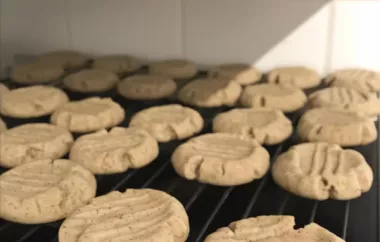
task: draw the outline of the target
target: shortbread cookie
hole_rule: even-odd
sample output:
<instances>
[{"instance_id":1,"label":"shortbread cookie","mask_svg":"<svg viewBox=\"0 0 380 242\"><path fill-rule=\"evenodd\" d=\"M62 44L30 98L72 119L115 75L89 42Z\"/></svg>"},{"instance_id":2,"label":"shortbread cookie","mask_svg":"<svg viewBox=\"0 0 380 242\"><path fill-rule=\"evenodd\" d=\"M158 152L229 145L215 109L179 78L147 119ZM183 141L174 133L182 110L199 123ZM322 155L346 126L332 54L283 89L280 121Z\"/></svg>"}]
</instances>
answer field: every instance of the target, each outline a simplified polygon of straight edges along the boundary
<instances>
[{"instance_id":1,"label":"shortbread cookie","mask_svg":"<svg viewBox=\"0 0 380 242\"><path fill-rule=\"evenodd\" d=\"M52 63L48 63L32 62L32 63L17 65L13 67L10 76L13 82L26 85L38 84L42 84L57 80L64 74L64 69L60 65Z\"/></svg>"},{"instance_id":2,"label":"shortbread cookie","mask_svg":"<svg viewBox=\"0 0 380 242\"><path fill-rule=\"evenodd\" d=\"M270 71L267 78L269 83L280 84L290 85L298 88L305 89L312 88L317 86L321 84L321 79L318 73L311 69L305 67L299 66L294 66L292 67L280 67Z\"/></svg>"},{"instance_id":3,"label":"shortbread cookie","mask_svg":"<svg viewBox=\"0 0 380 242\"><path fill-rule=\"evenodd\" d=\"M125 112L123 108L117 103L113 101L109 98L92 97L78 101L73 101L66 104L54 112L51 117L51 122L59 126L64 127L68 129L73 132L90 132L112 127L117 125L123 121L125 116Z\"/></svg>"},{"instance_id":4,"label":"shortbread cookie","mask_svg":"<svg viewBox=\"0 0 380 242\"><path fill-rule=\"evenodd\" d=\"M292 147L286 152L279 156L272 168L272 175L276 183L288 191L300 196L312 199L321 200L325 200L329 198L341 200L345 200L357 198L363 193L370 190L373 180L373 173L371 168L361 154L355 150L343 149L337 145L325 143L304 143Z\"/></svg>"},{"instance_id":5,"label":"shortbread cookie","mask_svg":"<svg viewBox=\"0 0 380 242\"><path fill-rule=\"evenodd\" d=\"M103 56L98 58L94 60L93 65L94 68L99 69L107 70L112 72L120 76L130 73L134 72L140 68L141 68L141 64L138 60L131 56L125 55L112 55L108 56Z\"/></svg>"},{"instance_id":6,"label":"shortbread cookie","mask_svg":"<svg viewBox=\"0 0 380 242\"><path fill-rule=\"evenodd\" d=\"M148 75L136 75L134 76L130 76L125 79L118 85L117 90L119 94L126 98L134 100L151 100L163 98L171 96L176 90L177 86L175 82L171 79L169 77Z\"/></svg>"},{"instance_id":7,"label":"shortbread cookie","mask_svg":"<svg viewBox=\"0 0 380 242\"><path fill-rule=\"evenodd\" d=\"M8 92L1 98L0 107L0 113L3 115L16 118L28 118L39 117L51 114L53 112L64 105L69 102L69 98L64 92L57 88L50 86L46 86L36 85L38 86L33 86L15 89Z\"/></svg>"},{"instance_id":8,"label":"shortbread cookie","mask_svg":"<svg viewBox=\"0 0 380 242\"><path fill-rule=\"evenodd\" d=\"M189 83L182 88L179 92L178 97L180 101L187 104L196 106L201 107L217 107L221 106L226 105L230 106L235 104L239 98L242 90L241 86L235 82L230 80L222 79L223 80L215 79L198 79Z\"/></svg>"},{"instance_id":9,"label":"shortbread cookie","mask_svg":"<svg viewBox=\"0 0 380 242\"><path fill-rule=\"evenodd\" d=\"M188 138L201 131L203 127L203 120L199 113L193 109L176 104L172 104L170 105L158 106L145 109L135 114L132 118L129 125L131 127L137 127L146 130L160 142L167 142L172 140Z\"/></svg>"},{"instance_id":10,"label":"shortbread cookie","mask_svg":"<svg viewBox=\"0 0 380 242\"><path fill-rule=\"evenodd\" d=\"M239 242L314 242L343 242L345 241L326 229L314 223L309 224L302 228L295 230L294 228L295 224L295 220L293 216L259 216L240 220L232 223L227 227L220 228L215 232L206 237L205 242Z\"/></svg>"},{"instance_id":11,"label":"shortbread cookie","mask_svg":"<svg viewBox=\"0 0 380 242\"><path fill-rule=\"evenodd\" d=\"M313 108L316 107L321 107L342 109L355 111L360 112L366 115L371 116L375 116L380 114L380 101L377 97L375 93L370 93L358 91L354 89L350 89L342 87L331 87L312 93L309 97L309 101L308 105Z\"/></svg>"},{"instance_id":12,"label":"shortbread cookie","mask_svg":"<svg viewBox=\"0 0 380 242\"><path fill-rule=\"evenodd\" d=\"M72 91L85 93L92 92L100 92L107 91L115 87L119 81L119 79L117 75L111 71L99 69L85 69L75 73L74 73L64 78L63 83L66 88Z\"/></svg>"},{"instance_id":13,"label":"shortbread cookie","mask_svg":"<svg viewBox=\"0 0 380 242\"><path fill-rule=\"evenodd\" d=\"M6 94L5 93L9 92L9 90L4 84L0 83L0 100L2 96ZM0 101L1 103L1 99Z\"/></svg>"},{"instance_id":14,"label":"shortbread cookie","mask_svg":"<svg viewBox=\"0 0 380 242\"><path fill-rule=\"evenodd\" d=\"M223 78L224 78L236 81L238 84L245 85L251 84L257 82L261 79L262 75L260 71L256 68L250 65L241 63L232 63L230 64L224 64L216 67L212 69L209 73L210 77Z\"/></svg>"},{"instance_id":15,"label":"shortbread cookie","mask_svg":"<svg viewBox=\"0 0 380 242\"><path fill-rule=\"evenodd\" d=\"M34 160L43 159L58 159L65 155L69 150L73 142L73 138L70 132L66 129L45 123L33 123L29 124L25 124L8 130L0 134L0 141L1 145L0 150L0 165L6 167L14 167Z\"/></svg>"},{"instance_id":16,"label":"shortbread cookie","mask_svg":"<svg viewBox=\"0 0 380 242\"><path fill-rule=\"evenodd\" d=\"M261 144L271 145L280 143L286 139L291 135L293 130L291 121L279 110L264 108L251 109L245 108L243 109L235 109L220 114L215 117L213 121L213 131L223 133L235 133L253 138Z\"/></svg>"},{"instance_id":17,"label":"shortbread cookie","mask_svg":"<svg viewBox=\"0 0 380 242\"><path fill-rule=\"evenodd\" d=\"M224 186L230 186L244 184L263 177L269 168L269 153L254 139L234 134L216 133L202 135L191 139L177 148L172 155L172 163L177 173L187 179L192 180L196 179L200 182Z\"/></svg>"},{"instance_id":18,"label":"shortbread cookie","mask_svg":"<svg viewBox=\"0 0 380 242\"><path fill-rule=\"evenodd\" d=\"M355 89L359 91L368 92L376 92L380 91L380 73L373 71L365 69L357 68L348 68L346 69L342 69L337 71L330 74L325 78L325 82L333 86L338 86Z\"/></svg>"},{"instance_id":19,"label":"shortbread cookie","mask_svg":"<svg viewBox=\"0 0 380 242\"><path fill-rule=\"evenodd\" d=\"M93 199L91 203L77 210L66 219L61 226L59 232L59 242L79 242L122 241L181 242L185 242L189 233L189 224L188 217L184 208L180 202L175 198L161 191L150 189L128 189L123 193L118 191L114 191L102 196Z\"/></svg>"},{"instance_id":20,"label":"shortbread cookie","mask_svg":"<svg viewBox=\"0 0 380 242\"><path fill-rule=\"evenodd\" d=\"M285 112L292 112L297 110L303 107L307 103L307 98L303 91L294 87L287 85L265 84L261 84L257 85L247 86L244 90L240 99L241 104L248 107L257 108L262 107L269 108L278 109Z\"/></svg>"},{"instance_id":21,"label":"shortbread cookie","mask_svg":"<svg viewBox=\"0 0 380 242\"><path fill-rule=\"evenodd\" d=\"M113 127L110 131L102 130L95 133L82 136L76 140L70 152L70 159L81 164L95 174L109 174L125 172L128 168L140 168L152 162L158 155L158 145L156 140L146 132L142 130L134 128L129 128Z\"/></svg>"},{"instance_id":22,"label":"shortbread cookie","mask_svg":"<svg viewBox=\"0 0 380 242\"><path fill-rule=\"evenodd\" d=\"M178 80L188 79L194 77L197 73L197 69L196 64L188 60L175 59L173 60L168 60L151 63L148 68L149 68L149 73L153 75L158 75L165 76Z\"/></svg>"},{"instance_id":23,"label":"shortbread cookie","mask_svg":"<svg viewBox=\"0 0 380 242\"><path fill-rule=\"evenodd\" d=\"M0 118L0 133L1 133L7 130L7 126L5 122Z\"/></svg>"},{"instance_id":24,"label":"shortbread cookie","mask_svg":"<svg viewBox=\"0 0 380 242\"><path fill-rule=\"evenodd\" d=\"M57 65L66 70L69 70L81 68L87 65L89 60L89 58L85 55L81 53L74 51L65 50L61 50L59 51L55 51L46 53L42 55L37 58L37 61L43 63L49 63Z\"/></svg>"},{"instance_id":25,"label":"shortbread cookie","mask_svg":"<svg viewBox=\"0 0 380 242\"><path fill-rule=\"evenodd\" d=\"M373 121L368 117L361 115L354 111L340 110L334 109L318 108L306 112L301 118L297 127L297 133L304 141L323 141L336 144L343 146L352 146L369 144L377 139L377 130Z\"/></svg>"},{"instance_id":26,"label":"shortbread cookie","mask_svg":"<svg viewBox=\"0 0 380 242\"><path fill-rule=\"evenodd\" d=\"M95 197L96 191L96 181L94 175L86 169L72 161L63 159L55 160L50 160L40 160L19 166L4 173L0 176L0 217L7 220L18 223L31 224L45 223L59 220L66 217L78 208L86 204Z\"/></svg>"}]
</instances>

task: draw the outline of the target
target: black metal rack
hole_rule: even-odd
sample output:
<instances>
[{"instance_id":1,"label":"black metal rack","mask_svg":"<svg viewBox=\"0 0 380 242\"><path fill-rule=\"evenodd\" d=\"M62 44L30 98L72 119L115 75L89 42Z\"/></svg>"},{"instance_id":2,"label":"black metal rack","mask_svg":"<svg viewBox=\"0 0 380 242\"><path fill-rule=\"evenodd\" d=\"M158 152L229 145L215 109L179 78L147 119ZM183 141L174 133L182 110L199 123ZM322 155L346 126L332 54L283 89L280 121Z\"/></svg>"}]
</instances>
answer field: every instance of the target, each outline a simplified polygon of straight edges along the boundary
<instances>
[{"instance_id":1,"label":"black metal rack","mask_svg":"<svg viewBox=\"0 0 380 242\"><path fill-rule=\"evenodd\" d=\"M189 216L190 224L190 234L187 241L192 242L200 242L210 233L236 220L253 216L264 215L285 214L295 216L297 227L301 227L311 222L317 223L349 242L380 242L380 215L379 140L366 146L352 147L363 154L374 171L374 182L370 191L359 198L349 201L341 201L329 200L321 202L298 197L287 192L274 184L270 172L262 179L244 185L233 187L219 187L200 183L196 181L189 181L178 176L173 169L170 162L171 152L185 140L160 144L160 154L156 160L144 168L132 170L119 174L96 176L98 184L97 195L102 195L112 190L118 190L123 191L128 188L151 188L163 190L177 198L184 206ZM50 242L58 241L57 234L61 221L37 225L25 225L8 222L0 219L0 241L5 242L39 242L43 241ZM141 102L129 101L117 96L116 92L110 92L109 95L126 108L126 119L120 126L127 126L130 119L133 114L147 107L160 104L177 103L174 98L157 102ZM201 114L205 121L205 127L201 133L211 132L211 125L213 117L229 108L226 107L207 109L196 108ZM278 155L289 148L292 144L297 143L297 139L293 136L282 144L266 147L271 155L271 163L275 160ZM295 125L301 113L296 113L289 116ZM77 99L86 95L69 93L70 99ZM7 120L10 127L18 124ZM379 131L379 122L375 123ZM0 173L4 172L4 169L0 169ZM60 86L59 82L53 85ZM43 117L40 121L46 121Z\"/></svg>"}]
</instances>

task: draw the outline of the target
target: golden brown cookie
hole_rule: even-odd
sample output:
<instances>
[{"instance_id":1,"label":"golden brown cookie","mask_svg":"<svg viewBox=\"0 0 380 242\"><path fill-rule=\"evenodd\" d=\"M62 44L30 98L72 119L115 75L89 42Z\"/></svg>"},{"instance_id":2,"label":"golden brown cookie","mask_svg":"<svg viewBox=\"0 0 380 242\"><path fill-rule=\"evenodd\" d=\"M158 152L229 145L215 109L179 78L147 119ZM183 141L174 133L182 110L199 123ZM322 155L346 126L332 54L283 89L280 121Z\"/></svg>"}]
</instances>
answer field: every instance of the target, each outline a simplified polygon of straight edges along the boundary
<instances>
[{"instance_id":1,"label":"golden brown cookie","mask_svg":"<svg viewBox=\"0 0 380 242\"><path fill-rule=\"evenodd\" d=\"M7 126L5 122L0 118L0 133L1 133L7 130Z\"/></svg>"},{"instance_id":2,"label":"golden brown cookie","mask_svg":"<svg viewBox=\"0 0 380 242\"><path fill-rule=\"evenodd\" d=\"M160 62L151 63L148 68L149 68L149 74L154 75L166 76L174 79L175 80L179 80L188 79L194 77L197 73L197 69L196 64L188 60L180 59L171 59L173 60L158 61Z\"/></svg>"},{"instance_id":3,"label":"golden brown cookie","mask_svg":"<svg viewBox=\"0 0 380 242\"><path fill-rule=\"evenodd\" d=\"M16 65L12 69L10 77L11 77L12 81L20 84L29 85L38 84L42 84L58 80L64 73L64 69L60 65L48 62L46 63L36 62L32 62L32 63Z\"/></svg>"},{"instance_id":4,"label":"golden brown cookie","mask_svg":"<svg viewBox=\"0 0 380 242\"><path fill-rule=\"evenodd\" d=\"M233 80L239 84L244 85L252 84L253 83L257 82L261 79L262 75L260 71L256 68L248 64L238 63L232 63L228 64L223 64L219 66L217 66L211 69L209 73L209 76L213 78L225 78L231 80Z\"/></svg>"},{"instance_id":5,"label":"golden brown cookie","mask_svg":"<svg viewBox=\"0 0 380 242\"><path fill-rule=\"evenodd\" d=\"M67 50L57 50L59 51L54 51L46 53L42 55L37 58L37 61L45 64L48 63L60 66L62 68L65 70L70 70L75 69L82 68L88 64L89 58L85 55L79 52Z\"/></svg>"},{"instance_id":6,"label":"golden brown cookie","mask_svg":"<svg viewBox=\"0 0 380 242\"><path fill-rule=\"evenodd\" d=\"M110 71L120 76L121 76L134 72L140 68L141 67L141 63L135 58L131 56L127 55L111 55L107 56L104 56L96 58L93 63L93 68L97 69L101 69L105 70Z\"/></svg>"},{"instance_id":7,"label":"golden brown cookie","mask_svg":"<svg viewBox=\"0 0 380 242\"><path fill-rule=\"evenodd\" d=\"M321 78L317 72L311 69L305 67L299 66L293 66L291 67L282 67L276 68L269 72L267 78L269 83L288 85L293 86L297 88L306 89L318 86L321 82Z\"/></svg>"},{"instance_id":8,"label":"golden brown cookie","mask_svg":"<svg viewBox=\"0 0 380 242\"><path fill-rule=\"evenodd\" d=\"M337 145L325 143L303 143L303 144L292 146L289 150L278 157L272 168L272 175L275 182L286 190L303 197L319 200L325 200L329 198L341 200L345 200L357 198L363 193L369 191L372 185L373 179L373 173L371 168L363 156L355 150L343 149Z\"/></svg>"}]
</instances>

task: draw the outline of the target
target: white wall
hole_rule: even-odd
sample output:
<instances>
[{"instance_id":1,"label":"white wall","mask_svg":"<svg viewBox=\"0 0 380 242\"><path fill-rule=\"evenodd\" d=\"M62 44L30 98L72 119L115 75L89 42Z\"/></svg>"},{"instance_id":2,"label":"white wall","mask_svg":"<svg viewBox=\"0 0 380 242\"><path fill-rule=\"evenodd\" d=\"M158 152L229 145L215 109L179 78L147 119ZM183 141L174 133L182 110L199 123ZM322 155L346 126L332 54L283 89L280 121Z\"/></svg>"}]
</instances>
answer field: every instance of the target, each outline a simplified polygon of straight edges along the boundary
<instances>
[{"instance_id":1,"label":"white wall","mask_svg":"<svg viewBox=\"0 0 380 242\"><path fill-rule=\"evenodd\" d=\"M190 58L199 63L207 65L231 61L251 62L265 71L279 65L305 65L314 68L323 74L333 69L351 66L359 66L380 70L380 31L375 30L379 28L380 18L380 0L338 0L326 4L271 48L258 56L257 46L264 46L265 38L258 38L259 35L270 35L273 28L281 28L281 16L282 8L273 9L272 22L261 21L267 14L263 12L269 10L256 8L261 0L110 0L0 0L0 68L3 76L5 67L12 65L16 54L36 54L55 49L74 49L93 54L120 53L128 53L144 58L157 59L161 58L182 57ZM318 0L280 0L289 6L299 6L313 3ZM263 26L259 32L257 27L250 26ZM265 0L275 2L279 0Z\"/></svg>"}]
</instances>

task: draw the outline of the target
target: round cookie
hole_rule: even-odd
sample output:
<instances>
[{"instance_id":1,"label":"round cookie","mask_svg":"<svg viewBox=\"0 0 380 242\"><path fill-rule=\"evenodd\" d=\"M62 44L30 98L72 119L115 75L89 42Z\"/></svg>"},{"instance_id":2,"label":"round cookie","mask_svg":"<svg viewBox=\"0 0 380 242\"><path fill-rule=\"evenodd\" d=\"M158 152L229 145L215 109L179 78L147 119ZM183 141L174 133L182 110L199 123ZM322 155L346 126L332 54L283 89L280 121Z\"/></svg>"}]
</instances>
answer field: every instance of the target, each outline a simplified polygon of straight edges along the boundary
<instances>
[{"instance_id":1,"label":"round cookie","mask_svg":"<svg viewBox=\"0 0 380 242\"><path fill-rule=\"evenodd\" d=\"M14 167L29 162L40 159L58 159L65 155L69 150L73 142L73 138L70 132L63 128L45 123L32 123L28 124L24 124L8 130L0 134L0 141L1 145L0 150L0 165L6 167Z\"/></svg>"},{"instance_id":2,"label":"round cookie","mask_svg":"<svg viewBox=\"0 0 380 242\"><path fill-rule=\"evenodd\" d=\"M112 72L120 76L122 76L126 74L134 72L140 68L141 68L141 64L138 60L131 56L125 55L111 55L109 56L103 56L95 59L93 63L93 68L107 70Z\"/></svg>"},{"instance_id":3,"label":"round cookie","mask_svg":"<svg viewBox=\"0 0 380 242\"><path fill-rule=\"evenodd\" d=\"M90 132L112 127L117 125L123 121L125 116L125 111L119 104L115 102L110 98L105 98L93 97L77 101L73 101L66 104L54 112L51 117L51 123L55 124L59 126L64 127L68 129L73 132Z\"/></svg>"},{"instance_id":4,"label":"round cookie","mask_svg":"<svg viewBox=\"0 0 380 242\"><path fill-rule=\"evenodd\" d=\"M176 59L172 59L174 60L168 60L151 63L148 68L149 68L149 74L154 75L166 76L172 78L176 80L180 80L187 79L194 77L197 73L197 69L196 64L188 60Z\"/></svg>"},{"instance_id":5,"label":"round cookie","mask_svg":"<svg viewBox=\"0 0 380 242\"><path fill-rule=\"evenodd\" d=\"M193 109L176 104L172 104L170 105L158 106L145 109L135 114L130 121L129 126L144 129L160 142L167 142L172 140L188 138L201 131L203 127L203 120L199 113Z\"/></svg>"},{"instance_id":6,"label":"round cookie","mask_svg":"<svg viewBox=\"0 0 380 242\"><path fill-rule=\"evenodd\" d=\"M59 220L66 217L78 208L88 203L96 195L96 181L94 175L86 169L76 163L69 160L60 159L58 160L40 160L19 166L4 173L0 176L0 217L13 222L27 224L34 224L45 223Z\"/></svg>"},{"instance_id":7,"label":"round cookie","mask_svg":"<svg viewBox=\"0 0 380 242\"><path fill-rule=\"evenodd\" d=\"M0 133L1 133L7 130L7 126L5 122L0 118Z\"/></svg>"},{"instance_id":8,"label":"round cookie","mask_svg":"<svg viewBox=\"0 0 380 242\"><path fill-rule=\"evenodd\" d=\"M295 224L295 220L293 216L275 215L270 216L261 216L248 218L233 222L226 227L221 228L205 238L204 242L234 242L232 241L241 242L308 242L343 242L345 241L326 229L314 223L309 224L302 228L295 230L294 228Z\"/></svg>"},{"instance_id":9,"label":"round cookie","mask_svg":"<svg viewBox=\"0 0 380 242\"><path fill-rule=\"evenodd\" d=\"M118 93L124 97L128 99L137 100L151 100L169 97L176 91L177 86L175 82L171 79L167 77L162 76L144 75L135 75L126 78L121 82L119 84L117 88Z\"/></svg>"},{"instance_id":10,"label":"round cookie","mask_svg":"<svg viewBox=\"0 0 380 242\"><path fill-rule=\"evenodd\" d=\"M118 191L114 191L102 196L93 199L91 203L78 209L63 222L59 230L59 242L65 242L125 241L178 242L185 242L189 233L189 223L187 214L182 204L175 198L161 191L150 189L128 189L123 193Z\"/></svg>"},{"instance_id":11,"label":"round cookie","mask_svg":"<svg viewBox=\"0 0 380 242\"><path fill-rule=\"evenodd\" d=\"M64 78L63 83L66 88L72 91L77 92L89 93L90 92L102 92L107 91L115 87L119 81L119 79L117 75L111 71L99 69L85 69L75 73L74 73Z\"/></svg>"},{"instance_id":12,"label":"round cookie","mask_svg":"<svg viewBox=\"0 0 380 242\"><path fill-rule=\"evenodd\" d=\"M311 69L305 67L299 66L295 66L291 67L280 67L273 70L269 72L267 78L269 83L288 85L295 86L293 87L304 89L312 88L317 86L321 84L321 79L318 73Z\"/></svg>"},{"instance_id":13,"label":"round cookie","mask_svg":"<svg viewBox=\"0 0 380 242\"><path fill-rule=\"evenodd\" d=\"M223 78L233 80L239 84L244 85L252 84L253 83L257 82L261 79L262 75L260 71L256 68L250 65L241 63L231 63L229 64L224 64L216 67L212 69L209 73L210 77Z\"/></svg>"},{"instance_id":14,"label":"round cookie","mask_svg":"<svg viewBox=\"0 0 380 242\"><path fill-rule=\"evenodd\" d=\"M87 65L89 60L89 58L85 55L81 53L75 51L65 50L58 50L60 51L55 51L46 53L42 55L37 58L37 61L43 63L49 63L54 64L59 66L65 70L69 70L81 68Z\"/></svg>"},{"instance_id":15,"label":"round cookie","mask_svg":"<svg viewBox=\"0 0 380 242\"><path fill-rule=\"evenodd\" d=\"M102 130L95 133L82 136L75 141L70 152L70 160L77 162L85 167L95 174L111 174L124 172L130 168L140 168L152 162L158 155L158 145L155 139L145 131L134 128L129 128L113 127L110 131Z\"/></svg>"},{"instance_id":16,"label":"round cookie","mask_svg":"<svg viewBox=\"0 0 380 242\"><path fill-rule=\"evenodd\" d=\"M200 107L217 107L221 106L226 105L230 106L235 104L239 98L242 90L241 86L235 82L225 79L221 80L217 79L198 79L191 82L186 85L179 91L178 96L179 100L184 103L187 104Z\"/></svg>"},{"instance_id":17,"label":"round cookie","mask_svg":"<svg viewBox=\"0 0 380 242\"><path fill-rule=\"evenodd\" d=\"M343 109L360 112L366 115L371 116L375 116L380 114L380 101L377 97L375 93L370 93L357 91L354 89L350 89L342 87L329 87L313 93L309 96L308 106L313 108L317 107L321 107Z\"/></svg>"},{"instance_id":18,"label":"round cookie","mask_svg":"<svg viewBox=\"0 0 380 242\"><path fill-rule=\"evenodd\" d=\"M191 139L177 148L172 155L172 164L177 173L189 180L197 180L204 183L223 186L230 186L244 184L263 177L269 169L269 153L252 138L232 134L218 133L212 133L199 136Z\"/></svg>"},{"instance_id":19,"label":"round cookie","mask_svg":"<svg viewBox=\"0 0 380 242\"><path fill-rule=\"evenodd\" d=\"M64 92L57 88L50 86L44 86L39 85L27 87L14 89L8 92L1 98L0 107L0 113L3 115L16 118L29 118L45 116L50 114L67 103L69 102L69 98Z\"/></svg>"},{"instance_id":20,"label":"round cookie","mask_svg":"<svg viewBox=\"0 0 380 242\"><path fill-rule=\"evenodd\" d=\"M5 93L9 92L9 90L4 84L0 83L0 99L4 94L5 96Z\"/></svg>"},{"instance_id":21,"label":"round cookie","mask_svg":"<svg viewBox=\"0 0 380 242\"><path fill-rule=\"evenodd\" d=\"M353 146L369 144L377 139L377 130L373 121L368 117L361 115L354 111L341 110L337 109L318 108L307 111L301 118L297 126L297 133L302 140L309 141L323 141L336 144L343 146Z\"/></svg>"},{"instance_id":22,"label":"round cookie","mask_svg":"<svg viewBox=\"0 0 380 242\"><path fill-rule=\"evenodd\" d=\"M292 112L302 108L307 102L307 98L305 94L301 90L291 86L287 85L265 84L260 84L246 87L243 92L240 99L241 104L248 107L257 108L269 108L278 109L284 112Z\"/></svg>"},{"instance_id":23,"label":"round cookie","mask_svg":"<svg viewBox=\"0 0 380 242\"><path fill-rule=\"evenodd\" d=\"M25 85L29 85L42 84L57 80L64 74L64 70L59 64L50 63L32 62L32 63L17 65L13 67L11 73L10 77L12 81L21 84Z\"/></svg>"},{"instance_id":24,"label":"round cookie","mask_svg":"<svg viewBox=\"0 0 380 242\"><path fill-rule=\"evenodd\" d=\"M325 78L325 82L330 85L335 86L339 86L353 89L364 92L376 92L380 91L380 73L378 72L360 68L347 68L345 69L338 70L330 74Z\"/></svg>"},{"instance_id":25,"label":"round cookie","mask_svg":"<svg viewBox=\"0 0 380 242\"><path fill-rule=\"evenodd\" d=\"M330 198L340 200L345 200L357 198L363 193L369 191L372 185L373 179L373 172L363 156L358 151L347 149L343 149L337 145L325 143L304 143L298 145L292 146L289 150L278 157L272 168L272 175L275 182L286 190L299 196L305 197L310 199L323 200Z\"/></svg>"},{"instance_id":26,"label":"round cookie","mask_svg":"<svg viewBox=\"0 0 380 242\"><path fill-rule=\"evenodd\" d=\"M267 108L261 108L253 109L245 108L243 109L234 109L217 115L213 121L213 132L220 133L232 133L247 136L253 138L261 144L271 145L280 143L289 137L292 133L292 123L281 111Z\"/></svg>"}]
</instances>

